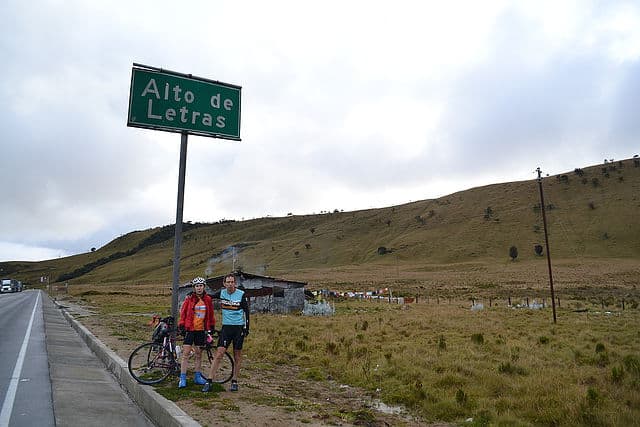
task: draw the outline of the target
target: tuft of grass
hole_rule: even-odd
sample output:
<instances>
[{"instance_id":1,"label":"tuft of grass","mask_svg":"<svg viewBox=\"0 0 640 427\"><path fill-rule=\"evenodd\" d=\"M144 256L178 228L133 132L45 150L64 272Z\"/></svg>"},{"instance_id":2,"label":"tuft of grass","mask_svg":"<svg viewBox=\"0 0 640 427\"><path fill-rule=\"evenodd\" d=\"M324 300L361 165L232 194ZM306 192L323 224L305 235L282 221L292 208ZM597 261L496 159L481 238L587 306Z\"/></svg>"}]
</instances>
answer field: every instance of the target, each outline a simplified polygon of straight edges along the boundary
<instances>
[{"instance_id":1,"label":"tuft of grass","mask_svg":"<svg viewBox=\"0 0 640 427\"><path fill-rule=\"evenodd\" d=\"M621 366L613 366L611 369L611 381L614 383L620 383L622 380L624 376L624 368Z\"/></svg>"},{"instance_id":2,"label":"tuft of grass","mask_svg":"<svg viewBox=\"0 0 640 427\"><path fill-rule=\"evenodd\" d=\"M601 399L600 393L594 388L592 387L588 387L586 395L586 399L588 406L592 407L597 405Z\"/></svg>"},{"instance_id":3,"label":"tuft of grass","mask_svg":"<svg viewBox=\"0 0 640 427\"><path fill-rule=\"evenodd\" d=\"M334 415L346 422L356 425L371 425L376 419L376 417L371 409L365 408L354 410L349 410L343 409L335 413Z\"/></svg>"},{"instance_id":4,"label":"tuft of grass","mask_svg":"<svg viewBox=\"0 0 640 427\"><path fill-rule=\"evenodd\" d=\"M484 337L482 333L476 333L471 335L471 341L475 344L480 345L484 344Z\"/></svg>"},{"instance_id":5,"label":"tuft of grass","mask_svg":"<svg viewBox=\"0 0 640 427\"><path fill-rule=\"evenodd\" d=\"M456 392L455 397L456 401L459 405L464 406L468 403L468 397L466 393L462 389L458 389Z\"/></svg>"},{"instance_id":6,"label":"tuft of grass","mask_svg":"<svg viewBox=\"0 0 640 427\"><path fill-rule=\"evenodd\" d=\"M325 343L325 348L327 353L331 355L338 355L339 353L339 345L334 342L330 341Z\"/></svg>"},{"instance_id":7,"label":"tuft of grass","mask_svg":"<svg viewBox=\"0 0 640 427\"><path fill-rule=\"evenodd\" d=\"M445 337L443 336L445 335L440 335L438 341L438 349L441 350L446 350L447 346Z\"/></svg>"},{"instance_id":8,"label":"tuft of grass","mask_svg":"<svg viewBox=\"0 0 640 427\"><path fill-rule=\"evenodd\" d=\"M434 386L441 388L459 387L466 384L467 380L459 376L455 375L448 374L443 377L439 380L434 383Z\"/></svg>"},{"instance_id":9,"label":"tuft of grass","mask_svg":"<svg viewBox=\"0 0 640 427\"><path fill-rule=\"evenodd\" d=\"M307 369L301 374L301 378L315 381L321 381L327 378L326 377L326 376L321 369L316 367L312 367L312 368Z\"/></svg>"},{"instance_id":10,"label":"tuft of grass","mask_svg":"<svg viewBox=\"0 0 640 427\"><path fill-rule=\"evenodd\" d=\"M640 356L631 354L624 357L623 360L624 365L627 371L638 379L640 379Z\"/></svg>"},{"instance_id":11,"label":"tuft of grass","mask_svg":"<svg viewBox=\"0 0 640 427\"><path fill-rule=\"evenodd\" d=\"M502 362L498 367L498 371L506 374L513 375L515 374L524 376L529 374L525 368L524 368L511 363L512 362Z\"/></svg>"}]
</instances>

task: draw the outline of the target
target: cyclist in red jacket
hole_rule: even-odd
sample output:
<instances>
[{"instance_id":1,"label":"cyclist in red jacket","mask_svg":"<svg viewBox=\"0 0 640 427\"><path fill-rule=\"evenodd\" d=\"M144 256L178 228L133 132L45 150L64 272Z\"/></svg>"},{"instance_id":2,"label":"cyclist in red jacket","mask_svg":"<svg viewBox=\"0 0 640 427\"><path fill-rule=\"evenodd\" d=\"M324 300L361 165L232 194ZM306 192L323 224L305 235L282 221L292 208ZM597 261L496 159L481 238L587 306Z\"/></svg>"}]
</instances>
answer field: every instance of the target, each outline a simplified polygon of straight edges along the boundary
<instances>
[{"instance_id":1,"label":"cyclist in red jacket","mask_svg":"<svg viewBox=\"0 0 640 427\"><path fill-rule=\"evenodd\" d=\"M206 332L214 328L215 324L214 311L211 297L205 291L206 280L201 277L196 277L191 281L194 291L188 294L184 301L180 311L180 319L178 323L178 330L185 333L182 355L180 380L178 386L180 388L186 387L187 383L186 376L189 355L192 349L195 351L195 370L194 383L200 385L206 384L206 380L201 373L202 348L206 343Z\"/></svg>"}]
</instances>

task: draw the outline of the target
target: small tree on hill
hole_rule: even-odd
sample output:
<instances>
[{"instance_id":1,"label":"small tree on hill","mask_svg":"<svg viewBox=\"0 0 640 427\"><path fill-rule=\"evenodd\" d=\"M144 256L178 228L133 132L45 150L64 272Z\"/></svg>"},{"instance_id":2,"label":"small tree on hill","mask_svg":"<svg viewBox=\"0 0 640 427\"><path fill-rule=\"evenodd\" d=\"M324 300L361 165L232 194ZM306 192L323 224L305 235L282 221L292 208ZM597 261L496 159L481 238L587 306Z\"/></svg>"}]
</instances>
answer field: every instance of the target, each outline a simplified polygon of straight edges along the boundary
<instances>
[{"instance_id":1,"label":"small tree on hill","mask_svg":"<svg viewBox=\"0 0 640 427\"><path fill-rule=\"evenodd\" d=\"M509 256L511 257L512 261L516 261L515 260L518 256L518 250L516 246L511 246L509 249Z\"/></svg>"},{"instance_id":2,"label":"small tree on hill","mask_svg":"<svg viewBox=\"0 0 640 427\"><path fill-rule=\"evenodd\" d=\"M534 247L534 248L536 255L541 256L542 256L543 249L542 245L538 244L537 243Z\"/></svg>"}]
</instances>

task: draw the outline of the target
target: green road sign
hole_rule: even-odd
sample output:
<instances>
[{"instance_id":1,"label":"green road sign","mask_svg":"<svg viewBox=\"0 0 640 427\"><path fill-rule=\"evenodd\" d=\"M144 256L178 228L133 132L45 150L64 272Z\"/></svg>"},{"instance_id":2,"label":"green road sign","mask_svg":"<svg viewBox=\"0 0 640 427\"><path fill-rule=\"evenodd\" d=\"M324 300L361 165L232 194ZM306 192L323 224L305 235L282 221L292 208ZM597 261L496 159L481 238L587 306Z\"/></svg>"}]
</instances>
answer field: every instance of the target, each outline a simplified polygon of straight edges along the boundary
<instances>
[{"instance_id":1,"label":"green road sign","mask_svg":"<svg viewBox=\"0 0 640 427\"><path fill-rule=\"evenodd\" d=\"M134 64L130 90L128 121L128 126L191 134L236 140L240 140L240 123L241 87L160 69L141 68Z\"/></svg>"}]
</instances>

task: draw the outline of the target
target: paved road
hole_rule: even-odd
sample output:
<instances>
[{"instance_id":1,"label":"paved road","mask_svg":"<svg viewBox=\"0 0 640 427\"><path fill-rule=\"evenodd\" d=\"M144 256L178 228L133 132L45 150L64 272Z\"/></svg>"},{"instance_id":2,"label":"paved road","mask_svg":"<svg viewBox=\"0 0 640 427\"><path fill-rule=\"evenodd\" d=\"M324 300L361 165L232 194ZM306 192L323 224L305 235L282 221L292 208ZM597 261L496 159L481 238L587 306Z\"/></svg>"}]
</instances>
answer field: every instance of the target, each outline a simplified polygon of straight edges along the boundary
<instances>
[{"instance_id":1,"label":"paved road","mask_svg":"<svg viewBox=\"0 0 640 427\"><path fill-rule=\"evenodd\" d=\"M0 295L0 400L2 406L0 417L0 426L32 426L36 424L43 426L55 426L46 350L44 326L39 292L26 292Z\"/></svg>"},{"instance_id":2,"label":"paved road","mask_svg":"<svg viewBox=\"0 0 640 427\"><path fill-rule=\"evenodd\" d=\"M26 291L21 293L5 294L0 295L0 401L2 405L0 416L0 426L140 426L149 427L153 425L127 395L63 317L59 310L44 293L37 291Z\"/></svg>"}]
</instances>

